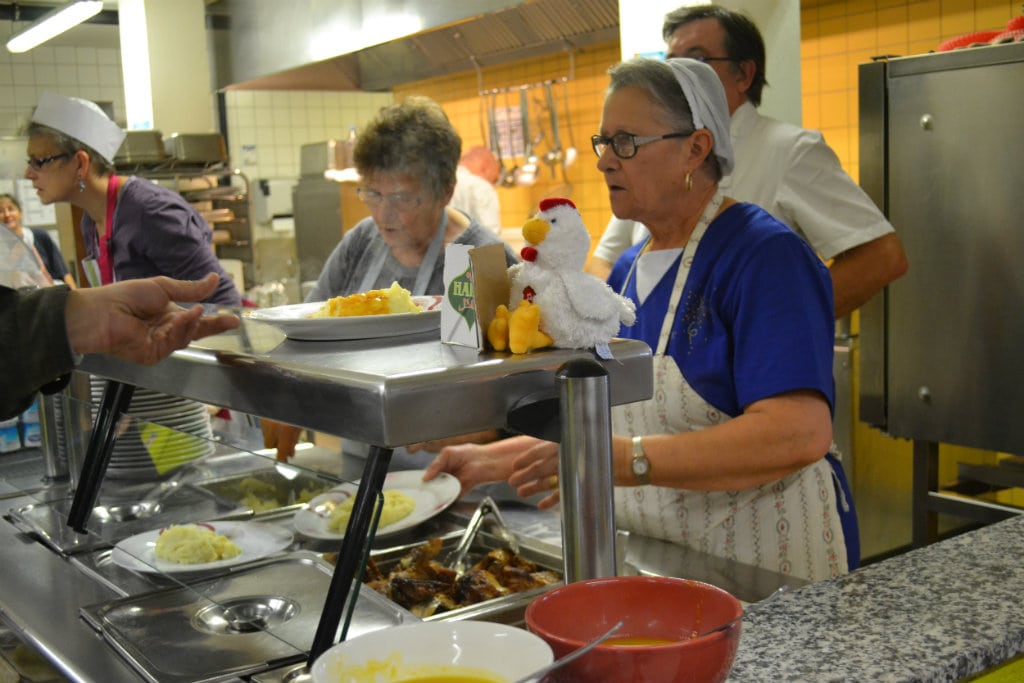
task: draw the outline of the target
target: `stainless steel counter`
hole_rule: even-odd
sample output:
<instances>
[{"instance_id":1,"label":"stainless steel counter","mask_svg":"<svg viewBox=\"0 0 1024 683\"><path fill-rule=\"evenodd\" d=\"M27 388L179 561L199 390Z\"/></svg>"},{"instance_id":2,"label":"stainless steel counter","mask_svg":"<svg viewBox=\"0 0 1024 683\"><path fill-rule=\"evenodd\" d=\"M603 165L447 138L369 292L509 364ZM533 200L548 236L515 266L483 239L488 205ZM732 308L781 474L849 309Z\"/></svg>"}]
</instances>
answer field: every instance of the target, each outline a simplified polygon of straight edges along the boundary
<instances>
[{"instance_id":1,"label":"stainless steel counter","mask_svg":"<svg viewBox=\"0 0 1024 683\"><path fill-rule=\"evenodd\" d=\"M570 491L585 492L574 519L592 522L565 525L572 551L565 556L565 575L578 579L614 573L614 527L610 485L587 486L587 472L611 471L610 406L648 399L653 393L651 350L645 343L629 340L612 340L609 360L596 358L590 350L547 349L529 354L488 353L442 343L435 332L380 339L314 342L289 340L276 327L244 318L238 330L197 342L153 367L142 367L107 356L91 356L83 361L82 369L111 381L99 408L96 425L68 519L70 527L83 532L96 500L115 436L115 414L127 406L135 387L144 387L369 443L370 449L310 657L311 662L333 643L371 526L374 501L380 492L394 447L485 430L508 427L561 442L563 460L577 465L561 473L564 500Z\"/></svg>"},{"instance_id":2,"label":"stainless steel counter","mask_svg":"<svg viewBox=\"0 0 1024 683\"><path fill-rule=\"evenodd\" d=\"M292 341L268 324L245 320L240 330L203 339L153 367L142 367L107 356L86 356L79 368L95 375L297 425L386 448L507 426L511 410L544 399L558 399L554 373L568 361L595 358L592 351L553 349L519 355L489 353L441 343L435 333L382 339L326 342ZM647 399L652 393L651 352L646 343L618 339L611 344L614 360L601 362L607 372L611 405Z\"/></svg>"},{"instance_id":3,"label":"stainless steel counter","mask_svg":"<svg viewBox=\"0 0 1024 683\"><path fill-rule=\"evenodd\" d=\"M0 584L0 614L11 629L42 653L64 676L73 681L104 683L139 683L140 677L92 628L79 618L79 606L108 601L120 596L79 571L69 562L34 539L23 534L6 521L0 521L0 563L5 576ZM35 501L30 497L4 499L4 510Z\"/></svg>"}]
</instances>

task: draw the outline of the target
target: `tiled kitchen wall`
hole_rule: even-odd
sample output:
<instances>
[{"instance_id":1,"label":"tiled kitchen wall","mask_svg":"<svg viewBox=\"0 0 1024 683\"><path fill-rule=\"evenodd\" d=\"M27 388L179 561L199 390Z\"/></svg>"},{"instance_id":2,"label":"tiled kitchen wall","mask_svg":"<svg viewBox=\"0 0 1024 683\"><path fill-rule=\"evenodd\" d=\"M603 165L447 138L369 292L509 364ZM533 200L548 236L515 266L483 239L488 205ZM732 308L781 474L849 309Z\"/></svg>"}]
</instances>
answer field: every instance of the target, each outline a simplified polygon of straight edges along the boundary
<instances>
[{"instance_id":1,"label":"tiled kitchen wall","mask_svg":"<svg viewBox=\"0 0 1024 683\"><path fill-rule=\"evenodd\" d=\"M857 178L859 173L858 134L858 65L878 55L910 56L934 51L941 42L970 32L1003 29L1011 18L1022 13L1021 0L841 0L834 2L822 2L801 10L801 65L804 126L821 130L851 176Z\"/></svg>"},{"instance_id":2,"label":"tiled kitchen wall","mask_svg":"<svg viewBox=\"0 0 1024 683\"><path fill-rule=\"evenodd\" d=\"M44 45L23 54L13 54L4 49L0 51L0 136L21 136L41 92L48 91L113 104L115 117L123 126L125 118L124 94L119 48L66 47L48 47Z\"/></svg>"},{"instance_id":3,"label":"tiled kitchen wall","mask_svg":"<svg viewBox=\"0 0 1024 683\"><path fill-rule=\"evenodd\" d=\"M376 114L379 109L393 100L390 93L329 92L315 91L273 91L231 90L225 93L228 132L229 154L233 164L251 178L299 178L300 148L305 144L347 137L351 125L359 129Z\"/></svg>"},{"instance_id":4,"label":"tiled kitchen wall","mask_svg":"<svg viewBox=\"0 0 1024 683\"><path fill-rule=\"evenodd\" d=\"M560 121L560 138L563 148L576 147L576 161L567 170L567 183L563 182L560 169L553 175L551 169L542 163L536 184L531 187L499 187L503 226L516 229L534 212L539 201L548 196L568 196L576 203L595 242L611 216L605 183L596 168L596 158L590 146L590 136L598 131L604 90L607 86L607 69L619 61L619 45L617 41L578 50L571 63L567 52L482 69L479 79L476 71L414 83L396 88L395 100L414 94L431 96L442 105L463 139L463 148L487 143L483 130L486 126L486 107L493 105L489 98L485 103L478 95L479 91L499 90L554 81L552 89L557 103ZM537 122L536 117L547 118L543 87L528 89L533 131L543 129L548 138L540 144L543 149L551 138L550 125L545 121ZM499 95L496 103L499 108L519 105L518 91ZM567 116L563 99L562 80L572 75L567 82L569 107ZM505 167L524 162L521 154L513 159L504 159Z\"/></svg>"}]
</instances>

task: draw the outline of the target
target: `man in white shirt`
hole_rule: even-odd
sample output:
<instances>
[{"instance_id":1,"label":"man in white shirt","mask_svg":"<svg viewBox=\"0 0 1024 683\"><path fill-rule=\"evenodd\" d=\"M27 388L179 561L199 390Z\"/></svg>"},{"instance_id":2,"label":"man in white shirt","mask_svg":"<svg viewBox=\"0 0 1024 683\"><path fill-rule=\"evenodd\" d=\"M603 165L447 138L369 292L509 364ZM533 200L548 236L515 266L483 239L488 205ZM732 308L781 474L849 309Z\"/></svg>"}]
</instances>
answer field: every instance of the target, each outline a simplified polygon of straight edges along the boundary
<instances>
[{"instance_id":1,"label":"man in white shirt","mask_svg":"<svg viewBox=\"0 0 1024 683\"><path fill-rule=\"evenodd\" d=\"M715 5L677 8L666 15L662 32L667 44L666 58L691 57L711 65L724 83L731 119L730 131L735 157L735 170L719 184L724 193L736 199L758 204L794 229L826 260L834 260L830 267L833 284L836 319L843 318L907 271L907 260L900 241L892 227L871 200L843 170L836 155L819 133L765 117L757 111L765 79L765 46L758 28L747 16ZM604 279L621 252L647 235L644 226L612 217L587 269Z\"/></svg>"},{"instance_id":2,"label":"man in white shirt","mask_svg":"<svg viewBox=\"0 0 1024 683\"><path fill-rule=\"evenodd\" d=\"M495 185L500 175L500 166L494 154L486 146L473 146L462 155L456 171L456 186L449 205L476 219L483 225L500 234L501 226L500 205Z\"/></svg>"}]
</instances>

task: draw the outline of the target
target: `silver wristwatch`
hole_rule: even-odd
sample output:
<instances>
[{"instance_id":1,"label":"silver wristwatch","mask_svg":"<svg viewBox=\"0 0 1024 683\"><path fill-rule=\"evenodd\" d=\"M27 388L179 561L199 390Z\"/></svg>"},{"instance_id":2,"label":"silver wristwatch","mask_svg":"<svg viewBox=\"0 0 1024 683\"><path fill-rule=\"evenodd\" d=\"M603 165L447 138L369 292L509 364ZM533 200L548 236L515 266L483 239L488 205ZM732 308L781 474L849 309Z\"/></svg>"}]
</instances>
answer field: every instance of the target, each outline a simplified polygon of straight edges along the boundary
<instances>
[{"instance_id":1,"label":"silver wristwatch","mask_svg":"<svg viewBox=\"0 0 1024 683\"><path fill-rule=\"evenodd\" d=\"M642 485L646 485L650 484L650 462L645 453L642 443L642 436L632 436L632 461L631 466L633 474L638 484Z\"/></svg>"}]
</instances>

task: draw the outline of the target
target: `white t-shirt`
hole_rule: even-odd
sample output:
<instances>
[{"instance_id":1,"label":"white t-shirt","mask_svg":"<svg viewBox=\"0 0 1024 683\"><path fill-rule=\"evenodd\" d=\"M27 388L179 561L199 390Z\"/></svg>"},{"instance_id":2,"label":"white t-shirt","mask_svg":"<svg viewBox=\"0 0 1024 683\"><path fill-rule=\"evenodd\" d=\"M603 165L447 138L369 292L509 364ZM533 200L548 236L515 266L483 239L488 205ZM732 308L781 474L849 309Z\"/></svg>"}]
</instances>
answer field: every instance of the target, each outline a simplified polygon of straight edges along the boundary
<instances>
[{"instance_id":1,"label":"white t-shirt","mask_svg":"<svg viewBox=\"0 0 1024 683\"><path fill-rule=\"evenodd\" d=\"M496 189L489 183L462 166L457 166L457 172L456 185L449 206L459 210L478 221L482 225L500 235L501 228L500 205Z\"/></svg>"},{"instance_id":2,"label":"white t-shirt","mask_svg":"<svg viewBox=\"0 0 1024 683\"><path fill-rule=\"evenodd\" d=\"M867 195L842 168L836 155L819 133L763 116L748 102L737 109L731 118L730 133L736 159L734 172L719 183L723 193L735 199L760 205L800 234L823 259L830 259L843 252L894 231L892 226ZM647 230L642 224L613 217L593 254L613 263L627 247L646 238Z\"/></svg>"}]
</instances>

